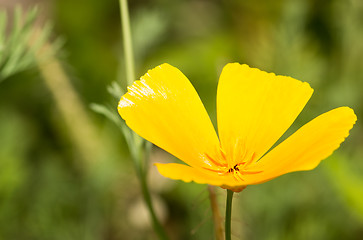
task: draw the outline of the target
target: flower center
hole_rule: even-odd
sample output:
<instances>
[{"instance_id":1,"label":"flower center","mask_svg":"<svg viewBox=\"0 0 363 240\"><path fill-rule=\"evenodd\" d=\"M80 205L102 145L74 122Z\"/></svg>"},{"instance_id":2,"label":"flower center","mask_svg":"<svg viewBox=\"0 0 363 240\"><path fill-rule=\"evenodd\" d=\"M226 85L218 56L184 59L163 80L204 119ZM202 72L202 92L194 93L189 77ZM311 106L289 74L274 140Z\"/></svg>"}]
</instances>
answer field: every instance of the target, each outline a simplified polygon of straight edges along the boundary
<instances>
[{"instance_id":1,"label":"flower center","mask_svg":"<svg viewBox=\"0 0 363 240\"><path fill-rule=\"evenodd\" d=\"M263 171L251 171L246 168L255 160L255 153L251 154L249 158L238 161L240 163L236 163L233 165L231 165L231 160L227 158L225 153L221 150L220 158L216 158L220 161L217 161L211 157L207 154L206 155L210 162L214 164L215 168L214 169L206 168L205 169L215 172L219 175L223 176L231 174L238 180L240 181L244 181L243 176L243 175L254 174L262 172ZM236 162L236 159L233 159L233 162Z\"/></svg>"},{"instance_id":2,"label":"flower center","mask_svg":"<svg viewBox=\"0 0 363 240\"><path fill-rule=\"evenodd\" d=\"M233 168L229 168L228 171L228 173L233 173L235 171L239 171L239 168L237 163Z\"/></svg>"}]
</instances>

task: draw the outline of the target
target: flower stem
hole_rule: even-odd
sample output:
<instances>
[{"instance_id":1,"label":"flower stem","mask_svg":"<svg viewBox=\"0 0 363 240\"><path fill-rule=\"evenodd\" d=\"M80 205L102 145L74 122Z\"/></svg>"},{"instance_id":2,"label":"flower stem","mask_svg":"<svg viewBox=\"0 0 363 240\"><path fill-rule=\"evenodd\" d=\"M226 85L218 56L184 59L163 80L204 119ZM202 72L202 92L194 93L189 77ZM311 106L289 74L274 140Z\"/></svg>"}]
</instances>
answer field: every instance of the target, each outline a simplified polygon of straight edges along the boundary
<instances>
[{"instance_id":1,"label":"flower stem","mask_svg":"<svg viewBox=\"0 0 363 240\"><path fill-rule=\"evenodd\" d=\"M168 238L164 230L157 217L153 207L151 197L147 184L146 178L144 177L143 177L139 180L141 180L141 186L144 199L150 214L152 220L153 228L157 234L159 239L163 240L167 240Z\"/></svg>"},{"instance_id":2,"label":"flower stem","mask_svg":"<svg viewBox=\"0 0 363 240\"><path fill-rule=\"evenodd\" d=\"M123 38L123 44L125 60L126 73L126 77L127 85L130 86L132 85L133 81L135 81L134 62L133 50L132 43L132 39L130 27L129 13L128 8L127 0L119 0L121 19Z\"/></svg>"},{"instance_id":3,"label":"flower stem","mask_svg":"<svg viewBox=\"0 0 363 240\"><path fill-rule=\"evenodd\" d=\"M134 163L141 186L143 197L151 217L153 227L159 239L164 240L168 239L164 229L158 219L154 210L150 193L147 183L147 177L146 171L143 167L143 162L144 164L148 157L146 146L146 145L139 141L139 139L136 134L132 134L132 137L130 141L129 146ZM130 86L135 80L134 60L132 44L132 40L130 26L129 13L128 9L127 0L119 0L123 38L123 43L125 60L126 76L127 85Z\"/></svg>"},{"instance_id":4,"label":"flower stem","mask_svg":"<svg viewBox=\"0 0 363 240\"><path fill-rule=\"evenodd\" d=\"M146 161L149 155L146 151L147 151L145 144L141 144L143 145L138 145L137 152L136 154L135 151L132 157L133 157L134 162L136 166L135 166L141 186L142 194L150 215L152 222L153 229L154 229L158 236L158 239L164 240L168 240L168 238L164 229L160 223L157 217L153 206L152 201L151 195L147 184L147 174L146 169L143 169L143 167L141 163Z\"/></svg>"},{"instance_id":5,"label":"flower stem","mask_svg":"<svg viewBox=\"0 0 363 240\"><path fill-rule=\"evenodd\" d=\"M230 190L227 190L226 208L225 223L225 240L231 240L231 224L232 206L233 194L234 192Z\"/></svg>"},{"instance_id":6,"label":"flower stem","mask_svg":"<svg viewBox=\"0 0 363 240\"><path fill-rule=\"evenodd\" d=\"M85 167L89 170L96 165L100 153L99 142L97 141L98 131L92 121L79 96L72 85L70 80L60 61L56 57L55 45L47 41L40 50L35 53L35 58L37 62L40 72L43 77L45 84L52 94L55 101L55 106L66 125L76 150L81 155L79 165L79 167ZM31 31L38 37L42 36L41 29L36 28ZM33 48L34 46L29 42L28 48Z\"/></svg>"},{"instance_id":7,"label":"flower stem","mask_svg":"<svg viewBox=\"0 0 363 240\"><path fill-rule=\"evenodd\" d=\"M223 223L222 223L219 209L216 192L215 187L210 185L208 187L210 202L212 211L214 227L215 235L216 240L224 240L223 233Z\"/></svg>"}]
</instances>

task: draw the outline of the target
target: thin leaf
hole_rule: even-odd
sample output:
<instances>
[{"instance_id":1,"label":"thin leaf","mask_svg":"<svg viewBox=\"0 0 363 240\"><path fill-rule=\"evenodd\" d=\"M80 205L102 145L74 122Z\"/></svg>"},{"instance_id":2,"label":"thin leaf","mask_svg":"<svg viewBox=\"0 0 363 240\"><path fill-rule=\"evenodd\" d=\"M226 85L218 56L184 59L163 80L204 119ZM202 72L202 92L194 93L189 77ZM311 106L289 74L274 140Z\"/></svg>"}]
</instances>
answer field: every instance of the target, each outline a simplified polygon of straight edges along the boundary
<instances>
[{"instance_id":1,"label":"thin leaf","mask_svg":"<svg viewBox=\"0 0 363 240\"><path fill-rule=\"evenodd\" d=\"M40 50L47 44L50 42L49 39L53 28L51 24L47 23L40 29L35 27L35 23L38 13L38 8L34 7L26 12L24 12L20 6L17 6L14 11L11 28L7 32L7 27L8 17L5 10L0 11L0 82L12 75L36 65L37 63L36 54L39 60L46 59L50 54L54 54L59 50L62 45L63 41L55 40L52 45L52 51L48 51L45 53L40 54Z\"/></svg>"},{"instance_id":2,"label":"thin leaf","mask_svg":"<svg viewBox=\"0 0 363 240\"><path fill-rule=\"evenodd\" d=\"M121 96L125 93L119 84L115 81L110 84L112 85L107 86L107 90L115 99L119 100Z\"/></svg>"},{"instance_id":3,"label":"thin leaf","mask_svg":"<svg viewBox=\"0 0 363 240\"><path fill-rule=\"evenodd\" d=\"M118 126L120 126L120 129L124 136L129 148L133 145L132 139L132 135L129 128L127 127L125 123L120 122L121 118L117 115L117 113L111 111L110 109L103 105L95 103L91 103L93 104L90 104L90 108L94 111L104 116L108 119L110 120Z\"/></svg>"}]
</instances>

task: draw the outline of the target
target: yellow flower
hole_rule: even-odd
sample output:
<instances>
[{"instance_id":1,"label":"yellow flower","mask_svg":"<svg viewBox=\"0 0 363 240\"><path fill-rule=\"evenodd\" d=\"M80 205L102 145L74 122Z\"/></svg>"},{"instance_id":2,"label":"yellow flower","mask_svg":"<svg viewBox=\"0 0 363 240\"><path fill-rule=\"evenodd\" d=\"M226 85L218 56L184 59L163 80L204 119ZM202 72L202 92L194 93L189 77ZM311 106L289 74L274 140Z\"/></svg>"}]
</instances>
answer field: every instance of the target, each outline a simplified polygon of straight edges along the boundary
<instances>
[{"instance_id":1,"label":"yellow flower","mask_svg":"<svg viewBox=\"0 0 363 240\"><path fill-rule=\"evenodd\" d=\"M122 96L118 106L119 113L129 127L139 135L175 156L187 164L155 164L163 176L173 179L219 186L238 192L248 185L262 183L286 173L313 169L324 159L328 157L345 139L356 121L356 117L352 109L345 107L336 108L315 118L274 148L269 150L291 125L307 103L313 92L309 84L289 77L280 76L236 63L225 65L220 77L217 93L217 118L219 138L197 93L187 78L176 68L167 64L163 64L151 70L128 88L128 92Z\"/></svg>"}]
</instances>

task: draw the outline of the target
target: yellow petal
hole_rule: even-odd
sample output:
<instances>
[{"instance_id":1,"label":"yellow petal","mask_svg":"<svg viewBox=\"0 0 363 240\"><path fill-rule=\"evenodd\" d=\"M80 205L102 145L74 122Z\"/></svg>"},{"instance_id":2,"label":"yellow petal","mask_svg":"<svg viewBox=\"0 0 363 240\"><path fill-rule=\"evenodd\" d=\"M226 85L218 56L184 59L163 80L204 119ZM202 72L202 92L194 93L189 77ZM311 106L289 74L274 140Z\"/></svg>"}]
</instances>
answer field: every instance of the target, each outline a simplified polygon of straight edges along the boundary
<instances>
[{"instance_id":1,"label":"yellow petal","mask_svg":"<svg viewBox=\"0 0 363 240\"><path fill-rule=\"evenodd\" d=\"M158 163L154 165L156 165L160 174L165 177L170 178L176 180L181 180L187 182L193 181L200 184L208 184L218 186L222 186L226 188L235 189L241 189L243 183L237 181L231 174L227 175L219 175L216 173L210 171L202 170L194 168L181 164L172 163L166 164L162 164Z\"/></svg>"},{"instance_id":2,"label":"yellow petal","mask_svg":"<svg viewBox=\"0 0 363 240\"><path fill-rule=\"evenodd\" d=\"M336 150L349 134L349 131L353 126L357 119L352 109L345 107L340 107L319 116L303 126L296 132L269 152L248 170L264 170L259 174L257 174L249 179L250 184L261 183L286 173L296 171L310 170L315 168L321 161L329 156Z\"/></svg>"},{"instance_id":3,"label":"yellow petal","mask_svg":"<svg viewBox=\"0 0 363 240\"><path fill-rule=\"evenodd\" d=\"M252 156L256 162L282 135L290 126L302 110L314 91L307 83L296 80L290 77L280 76L262 71L258 69L236 63L232 63L225 66L220 77L217 94L217 110L218 130L222 148L226 153L233 165L239 161L243 160L242 156Z\"/></svg>"},{"instance_id":4,"label":"yellow petal","mask_svg":"<svg viewBox=\"0 0 363 240\"><path fill-rule=\"evenodd\" d=\"M215 151L219 146L219 141L213 126L205 109L197 93L192 85L186 77L176 68L167 64L163 64L151 70L132 85L124 96L122 96L118 106L119 113L129 127L142 137L151 142L175 156L191 166L198 167L210 167L213 165L206 155L213 156Z\"/></svg>"}]
</instances>

